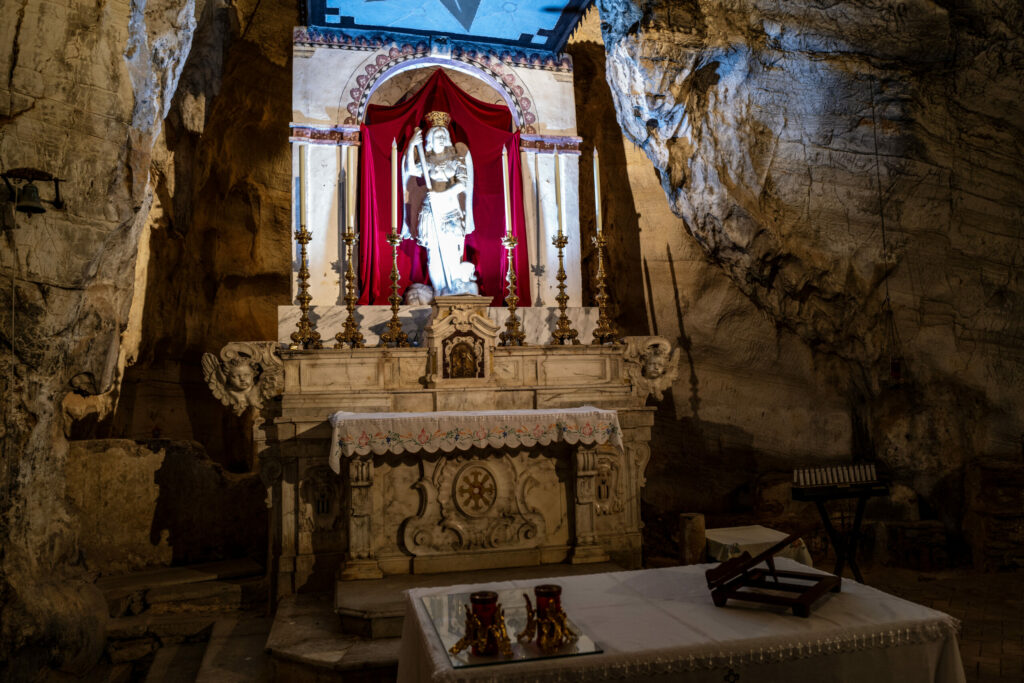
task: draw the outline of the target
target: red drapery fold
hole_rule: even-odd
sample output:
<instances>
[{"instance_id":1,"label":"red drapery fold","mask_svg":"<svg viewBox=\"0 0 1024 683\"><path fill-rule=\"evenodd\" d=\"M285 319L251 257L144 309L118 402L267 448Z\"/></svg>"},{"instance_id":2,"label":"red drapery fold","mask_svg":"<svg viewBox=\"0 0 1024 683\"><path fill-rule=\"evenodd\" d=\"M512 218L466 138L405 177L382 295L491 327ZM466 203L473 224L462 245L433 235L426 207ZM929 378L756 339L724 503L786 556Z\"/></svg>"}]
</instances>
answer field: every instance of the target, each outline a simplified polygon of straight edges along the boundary
<instances>
[{"instance_id":1,"label":"red drapery fold","mask_svg":"<svg viewBox=\"0 0 1024 683\"><path fill-rule=\"evenodd\" d=\"M448 111L452 119L450 126L453 142L464 142L472 154L474 169L473 204L475 231L466 238L464 260L475 263L481 295L493 296L492 306L504 306L507 253L501 241L505 233L502 175L502 148L508 145L513 233L518 240L515 269L520 306L530 306L529 275L519 149L520 135L512 132L512 117L507 107L485 103L466 94L439 68L412 98L391 107L369 105L365 124L361 128L361 232L359 246L361 294L359 304L387 304L390 293L391 250L387 237L391 229L391 143L396 140L401 155L417 127L426 128L423 118L428 111ZM398 249L400 294L412 283L429 283L426 249L407 239ZM401 214L409 208L399 205L399 232L403 219Z\"/></svg>"}]
</instances>

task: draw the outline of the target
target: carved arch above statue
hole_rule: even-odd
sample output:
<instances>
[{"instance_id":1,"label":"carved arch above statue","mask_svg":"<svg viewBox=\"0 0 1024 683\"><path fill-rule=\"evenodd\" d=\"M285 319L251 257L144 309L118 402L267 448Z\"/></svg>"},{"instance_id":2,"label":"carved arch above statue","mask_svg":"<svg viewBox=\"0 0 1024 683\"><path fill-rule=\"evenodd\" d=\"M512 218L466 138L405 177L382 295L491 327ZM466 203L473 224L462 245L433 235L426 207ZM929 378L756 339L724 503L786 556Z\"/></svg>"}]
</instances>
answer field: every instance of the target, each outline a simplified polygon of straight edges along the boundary
<instances>
[{"instance_id":1,"label":"carved arch above statue","mask_svg":"<svg viewBox=\"0 0 1024 683\"><path fill-rule=\"evenodd\" d=\"M515 71L498 58L486 54L463 50L453 51L452 58L431 54L422 46L403 45L391 47L388 53L380 53L368 59L353 75L343 89L341 109L347 112L343 125L357 125L365 121L367 106L374 92L389 79L406 71L438 66L470 75L486 83L500 95L511 112L514 124L525 133L536 133L536 116L533 98L525 84Z\"/></svg>"}]
</instances>

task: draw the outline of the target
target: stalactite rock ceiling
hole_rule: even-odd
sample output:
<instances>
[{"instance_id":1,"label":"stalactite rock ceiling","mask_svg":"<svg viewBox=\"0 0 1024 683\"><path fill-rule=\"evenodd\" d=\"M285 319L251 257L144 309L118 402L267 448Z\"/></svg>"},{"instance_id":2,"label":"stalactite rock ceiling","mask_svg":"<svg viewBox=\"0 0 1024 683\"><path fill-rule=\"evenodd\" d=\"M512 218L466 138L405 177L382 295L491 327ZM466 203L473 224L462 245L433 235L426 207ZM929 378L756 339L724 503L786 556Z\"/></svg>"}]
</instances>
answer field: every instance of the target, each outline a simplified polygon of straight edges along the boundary
<instances>
[{"instance_id":1,"label":"stalactite rock ceiling","mask_svg":"<svg viewBox=\"0 0 1024 683\"><path fill-rule=\"evenodd\" d=\"M777 325L794 331L812 348L850 364L869 394L887 379L892 357L902 358L917 380L947 382L981 393L1004 412L997 438L1006 445L1021 438L1020 389L1024 373L1019 350L1024 331L1024 248L1021 244L1024 174L1018 161L1024 142L1021 117L1024 14L1019 5L1004 0L780 3L757 0L597 0L607 55L607 74L622 131L651 159L672 209L703 249ZM887 321L886 293L895 312L895 335Z\"/></svg>"}]
</instances>

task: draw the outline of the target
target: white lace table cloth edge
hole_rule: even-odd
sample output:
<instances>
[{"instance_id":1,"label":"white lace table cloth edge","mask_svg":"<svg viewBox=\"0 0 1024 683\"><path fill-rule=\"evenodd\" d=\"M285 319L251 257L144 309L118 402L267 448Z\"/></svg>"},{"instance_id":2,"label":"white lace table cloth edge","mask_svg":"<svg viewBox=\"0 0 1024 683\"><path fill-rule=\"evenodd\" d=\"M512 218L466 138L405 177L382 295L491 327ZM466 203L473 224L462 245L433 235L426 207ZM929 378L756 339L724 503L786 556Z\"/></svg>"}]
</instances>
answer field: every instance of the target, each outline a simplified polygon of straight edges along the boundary
<instances>
[{"instance_id":1,"label":"white lace table cloth edge","mask_svg":"<svg viewBox=\"0 0 1024 683\"><path fill-rule=\"evenodd\" d=\"M465 450L473 448L492 448L543 445L561 441L572 444L582 443L586 445L611 443L621 449L623 445L617 411L586 406L578 408L543 410L479 411L453 411L422 413L354 413L339 411L328 416L332 427L332 443L329 461L332 469L339 473L341 457L410 453ZM404 421L409 421L409 434L397 431ZM384 423L394 423L388 428L383 427Z\"/></svg>"}]
</instances>

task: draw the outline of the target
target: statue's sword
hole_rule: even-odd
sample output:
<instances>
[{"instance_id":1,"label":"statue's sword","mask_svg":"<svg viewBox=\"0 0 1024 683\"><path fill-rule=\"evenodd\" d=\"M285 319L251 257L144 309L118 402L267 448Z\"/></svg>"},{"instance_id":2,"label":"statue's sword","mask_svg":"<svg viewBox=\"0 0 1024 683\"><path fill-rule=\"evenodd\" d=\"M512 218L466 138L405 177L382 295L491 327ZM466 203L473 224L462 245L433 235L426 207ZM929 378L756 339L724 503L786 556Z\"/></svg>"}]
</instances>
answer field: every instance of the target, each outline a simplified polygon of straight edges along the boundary
<instances>
[{"instance_id":1,"label":"statue's sword","mask_svg":"<svg viewBox=\"0 0 1024 683\"><path fill-rule=\"evenodd\" d=\"M427 184L428 198L430 193L434 192L433 183L426 164L426 157L422 139L417 143L416 148L419 152L419 156L421 171ZM434 212L435 207L431 206L431 223L434 233L434 240L436 244L440 244L441 234L437 222L437 217ZM446 284L451 281L451 279L445 268L444 259L440 261Z\"/></svg>"}]
</instances>

